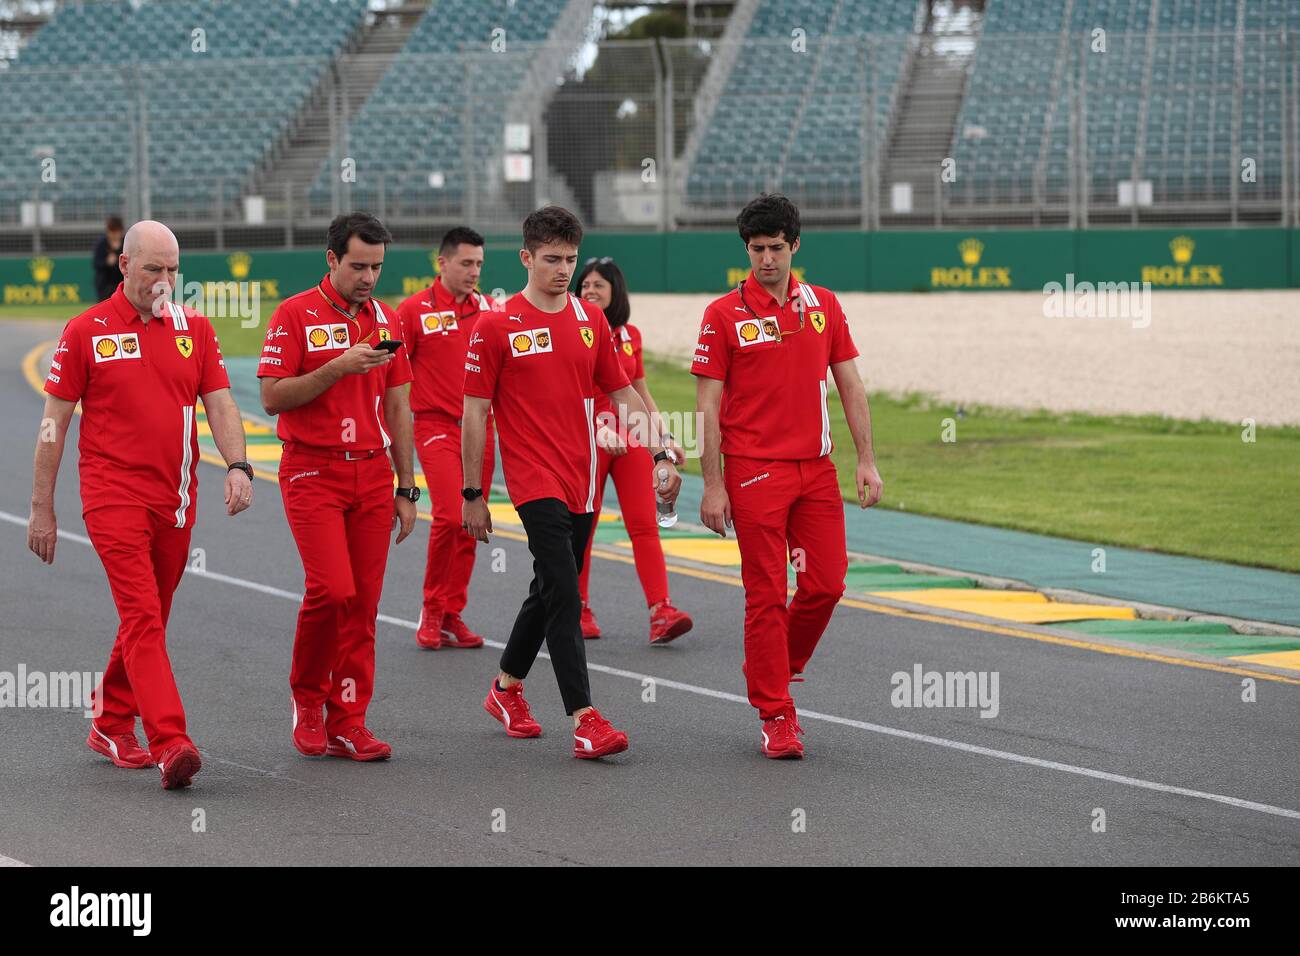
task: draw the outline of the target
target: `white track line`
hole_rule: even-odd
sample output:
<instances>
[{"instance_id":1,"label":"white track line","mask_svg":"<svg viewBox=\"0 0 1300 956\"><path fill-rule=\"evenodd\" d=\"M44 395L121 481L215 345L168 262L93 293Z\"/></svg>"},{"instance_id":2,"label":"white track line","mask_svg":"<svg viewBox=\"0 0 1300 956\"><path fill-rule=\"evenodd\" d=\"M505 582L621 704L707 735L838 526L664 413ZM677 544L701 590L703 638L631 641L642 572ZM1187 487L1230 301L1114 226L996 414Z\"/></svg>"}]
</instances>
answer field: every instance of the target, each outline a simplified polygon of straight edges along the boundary
<instances>
[{"instance_id":1,"label":"white track line","mask_svg":"<svg viewBox=\"0 0 1300 956\"><path fill-rule=\"evenodd\" d=\"M799 710L800 718L835 724L869 732L972 754L1119 784L1139 789L1202 800L1300 821L1300 811L1230 796L1201 791L976 745L873 723L812 711ZM656 686L674 689L700 696L748 705L748 699L740 695L588 662L589 670L642 682L650 679ZM187 568L185 573L300 603L302 594L241 578L210 571ZM379 613L378 621L413 630L417 629L418 623ZM0 520L26 528L28 520L0 510ZM58 535L83 544L91 544L87 537L60 530ZM505 648L504 642L484 641L487 646ZM549 655L543 652L538 656L549 659Z\"/></svg>"}]
</instances>

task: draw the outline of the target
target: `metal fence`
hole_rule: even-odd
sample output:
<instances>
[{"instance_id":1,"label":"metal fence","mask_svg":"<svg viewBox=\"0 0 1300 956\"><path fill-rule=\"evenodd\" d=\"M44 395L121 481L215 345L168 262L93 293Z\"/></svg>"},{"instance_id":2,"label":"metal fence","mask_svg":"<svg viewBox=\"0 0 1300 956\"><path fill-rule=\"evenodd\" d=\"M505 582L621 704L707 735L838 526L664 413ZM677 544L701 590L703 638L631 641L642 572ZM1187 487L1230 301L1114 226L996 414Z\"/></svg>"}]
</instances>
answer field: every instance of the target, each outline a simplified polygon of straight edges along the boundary
<instances>
[{"instance_id":1,"label":"metal fence","mask_svg":"<svg viewBox=\"0 0 1300 956\"><path fill-rule=\"evenodd\" d=\"M622 41L589 46L518 45L501 52L468 51L442 58L343 56L331 59L0 71L0 109L13 119L0 159L0 232L57 250L61 233L92 226L109 213L158 218L211 237L209 245L293 245L339 211L363 207L383 217L399 235L420 238L462 220L490 233L514 232L526 211L551 200L573 207L597 229L659 230L730 225L740 204L761 189L784 191L799 203L809 223L870 229L951 224L1138 224L1159 222L1300 224L1297 197L1299 51L1287 35L1117 33L1100 53L1087 36L990 34L980 38L885 35L810 40L802 52L783 41ZM286 97L276 84L298 84L305 92Z\"/></svg>"}]
</instances>

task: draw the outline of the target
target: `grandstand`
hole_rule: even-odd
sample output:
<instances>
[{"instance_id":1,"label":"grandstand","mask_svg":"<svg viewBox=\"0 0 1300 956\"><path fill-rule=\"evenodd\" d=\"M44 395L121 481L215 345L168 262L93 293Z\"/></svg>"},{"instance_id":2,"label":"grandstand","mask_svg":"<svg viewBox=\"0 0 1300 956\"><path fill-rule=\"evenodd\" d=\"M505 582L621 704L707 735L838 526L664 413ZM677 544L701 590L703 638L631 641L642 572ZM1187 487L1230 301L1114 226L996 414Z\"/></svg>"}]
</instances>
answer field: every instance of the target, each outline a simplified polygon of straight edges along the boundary
<instances>
[{"instance_id":1,"label":"grandstand","mask_svg":"<svg viewBox=\"0 0 1300 956\"><path fill-rule=\"evenodd\" d=\"M726 225L741 202L759 190L782 189L798 201L811 223L866 228L985 224L1295 224L1297 215L1297 46L1300 0L721 0L707 4L518 0L0 0L0 100L12 122L0 146L0 250L22 253L80 248L107 212L175 222L189 247L284 246L314 239L322 222L344 208L371 208L414 242L454 220L470 219L490 230L512 230L523 210L547 200L574 205L597 228L669 229ZM694 14L703 5L709 14L668 35L619 32L651 8ZM648 158L659 175L642 177Z\"/></svg>"}]
</instances>

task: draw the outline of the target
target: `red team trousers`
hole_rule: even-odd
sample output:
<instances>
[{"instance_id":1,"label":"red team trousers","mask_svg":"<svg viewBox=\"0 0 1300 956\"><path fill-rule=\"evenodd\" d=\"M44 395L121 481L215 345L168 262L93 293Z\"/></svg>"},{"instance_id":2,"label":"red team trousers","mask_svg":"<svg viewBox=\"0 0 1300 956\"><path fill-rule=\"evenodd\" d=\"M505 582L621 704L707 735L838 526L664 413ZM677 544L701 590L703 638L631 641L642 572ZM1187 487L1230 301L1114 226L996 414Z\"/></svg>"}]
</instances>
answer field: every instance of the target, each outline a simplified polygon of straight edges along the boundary
<instances>
[{"instance_id":1,"label":"red team trousers","mask_svg":"<svg viewBox=\"0 0 1300 956\"><path fill-rule=\"evenodd\" d=\"M586 547L586 555L579 581L582 602L587 605L592 546L599 518L607 476L612 476L616 488L622 519L632 543L635 566L649 608L668 599L669 594L665 561L659 537L655 494L651 483L653 458L645 447L634 446L623 456L614 456L602 449L597 449L597 490L592 528Z\"/></svg>"},{"instance_id":2,"label":"red team trousers","mask_svg":"<svg viewBox=\"0 0 1300 956\"><path fill-rule=\"evenodd\" d=\"M774 718L793 702L789 692L789 677L804 670L845 588L847 558L843 502L831 456L802 460L756 460L727 455L723 477L732 509L733 525L741 555L745 600L744 642L749 700L764 720ZM787 554L796 564L796 593L787 607Z\"/></svg>"},{"instance_id":3,"label":"red team trousers","mask_svg":"<svg viewBox=\"0 0 1300 956\"><path fill-rule=\"evenodd\" d=\"M375 622L395 515L393 473L389 456L383 451L368 459L346 460L286 442L279 469L279 483L287 518L305 568L306 586L295 635L290 680L294 700L303 705L325 705L326 732L332 736L363 724L373 692L375 663Z\"/></svg>"},{"instance_id":4,"label":"red team trousers","mask_svg":"<svg viewBox=\"0 0 1300 956\"><path fill-rule=\"evenodd\" d=\"M191 528L175 529L175 515L161 516L141 506L109 506L94 509L83 516L93 546L104 566L121 622L107 668L93 699L93 709L102 712L94 723L105 734L133 734L135 715L140 715L151 755L157 762L165 751L176 744L193 744L186 732L186 718L165 645L165 630L175 589L181 580L189 554Z\"/></svg>"},{"instance_id":5,"label":"red team trousers","mask_svg":"<svg viewBox=\"0 0 1300 956\"><path fill-rule=\"evenodd\" d=\"M469 582L474 568L476 541L462 529L462 494L461 426L459 421L432 413L416 413L414 427L415 448L427 483L432 514L432 526L429 538L423 594L425 616L437 613L460 613L467 604ZM494 428L489 418L484 449L481 486L487 500L495 465Z\"/></svg>"}]
</instances>

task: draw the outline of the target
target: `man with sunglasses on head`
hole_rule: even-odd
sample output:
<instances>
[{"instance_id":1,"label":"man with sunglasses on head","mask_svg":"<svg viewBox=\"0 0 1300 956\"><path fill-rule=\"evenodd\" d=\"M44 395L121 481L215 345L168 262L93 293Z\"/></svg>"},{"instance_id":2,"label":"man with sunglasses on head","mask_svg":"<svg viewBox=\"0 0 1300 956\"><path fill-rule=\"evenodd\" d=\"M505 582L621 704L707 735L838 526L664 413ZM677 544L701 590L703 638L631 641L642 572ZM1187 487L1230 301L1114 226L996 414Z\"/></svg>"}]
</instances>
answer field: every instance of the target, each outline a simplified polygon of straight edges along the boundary
<instances>
[{"instance_id":1,"label":"man with sunglasses on head","mask_svg":"<svg viewBox=\"0 0 1300 956\"><path fill-rule=\"evenodd\" d=\"M826 373L832 372L858 454L856 482L860 507L872 507L881 497L882 483L874 462L868 401L853 360L858 356L838 299L828 289L800 282L791 273L792 256L799 250L799 209L782 195L763 195L749 202L736 219L752 268L743 284L709 305L703 317L691 371L697 378L697 410L703 421L701 464L705 486L700 520L720 536L733 526L741 554L745 593L744 664L749 699L763 721L761 751L768 758L800 758L804 750L789 683L799 681L845 587L847 559L843 502L833 461ZM787 607L787 555L796 572L797 591Z\"/></svg>"}]
</instances>

